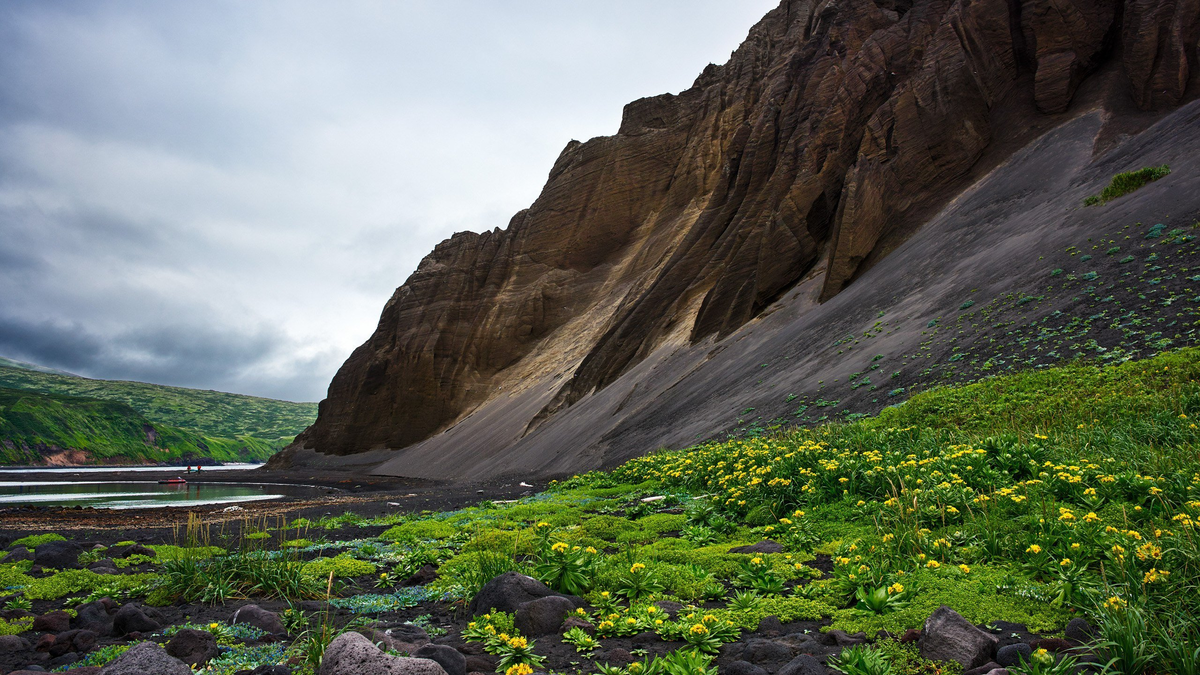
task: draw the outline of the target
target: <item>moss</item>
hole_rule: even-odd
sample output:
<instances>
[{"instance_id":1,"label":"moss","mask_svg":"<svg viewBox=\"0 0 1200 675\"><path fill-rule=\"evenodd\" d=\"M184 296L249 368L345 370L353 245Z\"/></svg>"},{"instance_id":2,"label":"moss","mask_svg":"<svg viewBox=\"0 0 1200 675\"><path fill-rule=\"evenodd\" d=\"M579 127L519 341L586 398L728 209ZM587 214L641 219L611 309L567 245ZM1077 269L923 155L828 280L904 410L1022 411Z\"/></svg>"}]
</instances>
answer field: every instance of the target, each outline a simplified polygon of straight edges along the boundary
<instances>
[{"instance_id":1,"label":"moss","mask_svg":"<svg viewBox=\"0 0 1200 675\"><path fill-rule=\"evenodd\" d=\"M15 635L28 631L32 629L33 618L31 617L10 621L0 618L0 636Z\"/></svg>"},{"instance_id":2,"label":"moss","mask_svg":"<svg viewBox=\"0 0 1200 675\"><path fill-rule=\"evenodd\" d=\"M376 571L376 566L371 563L353 558L346 555L341 555L331 558L320 558L304 564L303 569L305 575L327 578L332 571L335 578L343 578L373 575Z\"/></svg>"},{"instance_id":3,"label":"moss","mask_svg":"<svg viewBox=\"0 0 1200 675\"><path fill-rule=\"evenodd\" d=\"M827 616L834 611L833 607L823 602L804 598L775 596L760 599L752 609L744 610L721 610L719 618L724 618L747 630L755 630L763 618L770 616L776 616L784 623L800 621L815 621Z\"/></svg>"},{"instance_id":4,"label":"moss","mask_svg":"<svg viewBox=\"0 0 1200 675\"><path fill-rule=\"evenodd\" d=\"M1002 572L981 565L975 567L969 577L923 572L915 576L914 580L919 580L919 589L907 607L887 614L877 615L853 609L838 610L832 613L833 622L828 628L844 630L851 633L862 631L871 636L883 629L893 634L900 634L910 628L920 628L926 619L941 605L946 605L973 623L980 624L1001 620L1025 624L1032 632L1047 632L1061 629L1072 616L1066 611L1052 608L1043 602L997 591L997 585L1004 576Z\"/></svg>"},{"instance_id":5,"label":"moss","mask_svg":"<svg viewBox=\"0 0 1200 675\"><path fill-rule=\"evenodd\" d=\"M126 591L147 583L159 576L154 574L106 575L97 573L84 569L62 570L50 576L38 579L32 579L25 585L24 594L29 600L54 600L70 594L93 591L102 588L118 591Z\"/></svg>"},{"instance_id":6,"label":"moss","mask_svg":"<svg viewBox=\"0 0 1200 675\"><path fill-rule=\"evenodd\" d=\"M185 547L163 544L165 545L150 545L146 547L156 552L156 557L159 562L182 559L205 559L224 554L226 549L215 546Z\"/></svg>"},{"instance_id":7,"label":"moss","mask_svg":"<svg viewBox=\"0 0 1200 675\"><path fill-rule=\"evenodd\" d=\"M962 671L962 665L955 661L933 661L922 658L919 654L916 643L902 643L888 639L877 642L875 648L886 656L891 665L891 674L896 675L959 675Z\"/></svg>"},{"instance_id":8,"label":"moss","mask_svg":"<svg viewBox=\"0 0 1200 675\"><path fill-rule=\"evenodd\" d=\"M611 542L615 542L620 534L636 529L634 524L626 519L608 515L598 515L584 520L580 525L582 531L592 536Z\"/></svg>"},{"instance_id":9,"label":"moss","mask_svg":"<svg viewBox=\"0 0 1200 675\"><path fill-rule=\"evenodd\" d=\"M457 528L444 522L433 520L419 520L405 523L390 528L379 535L380 539L391 541L410 541L435 540L449 538L457 532Z\"/></svg>"},{"instance_id":10,"label":"moss","mask_svg":"<svg viewBox=\"0 0 1200 675\"><path fill-rule=\"evenodd\" d=\"M682 530L686 526L687 520L685 516L672 514L654 514L641 518L634 523L638 528L645 532L657 535L666 532Z\"/></svg>"},{"instance_id":11,"label":"moss","mask_svg":"<svg viewBox=\"0 0 1200 675\"><path fill-rule=\"evenodd\" d=\"M43 544L55 541L64 541L67 539L61 535L54 533L49 533L45 534L26 536L13 542L11 546L24 546L29 549L34 549Z\"/></svg>"}]
</instances>

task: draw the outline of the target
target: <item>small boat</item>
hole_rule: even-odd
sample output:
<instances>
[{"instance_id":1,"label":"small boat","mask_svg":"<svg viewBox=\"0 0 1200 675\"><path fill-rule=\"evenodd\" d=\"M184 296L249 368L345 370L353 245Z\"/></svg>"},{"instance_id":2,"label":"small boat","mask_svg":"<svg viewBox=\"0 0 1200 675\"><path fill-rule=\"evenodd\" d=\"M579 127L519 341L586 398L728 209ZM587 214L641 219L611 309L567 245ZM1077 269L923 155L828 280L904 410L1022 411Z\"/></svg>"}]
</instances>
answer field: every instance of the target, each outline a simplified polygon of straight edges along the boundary
<instances>
[{"instance_id":1,"label":"small boat","mask_svg":"<svg viewBox=\"0 0 1200 675\"><path fill-rule=\"evenodd\" d=\"M180 477L165 479L157 481L160 484L167 484L176 485L185 484L188 482L186 480Z\"/></svg>"}]
</instances>

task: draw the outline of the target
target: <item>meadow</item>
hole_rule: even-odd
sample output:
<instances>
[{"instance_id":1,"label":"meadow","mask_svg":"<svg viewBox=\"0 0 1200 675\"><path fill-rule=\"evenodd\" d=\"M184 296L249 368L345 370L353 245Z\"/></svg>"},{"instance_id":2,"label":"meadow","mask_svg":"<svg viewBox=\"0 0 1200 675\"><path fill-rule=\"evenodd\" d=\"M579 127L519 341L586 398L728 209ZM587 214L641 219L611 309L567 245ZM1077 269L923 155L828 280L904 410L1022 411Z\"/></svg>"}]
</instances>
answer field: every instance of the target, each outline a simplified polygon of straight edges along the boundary
<instances>
[{"instance_id":1,"label":"meadow","mask_svg":"<svg viewBox=\"0 0 1200 675\"><path fill-rule=\"evenodd\" d=\"M195 672L228 673L263 663L290 663L296 672L316 672L326 645L342 631L414 623L431 637L479 650L498 673L521 675L542 671L622 675L716 673L774 625L815 637L864 635L834 648L826 663L846 675L956 674L956 663L925 661L908 637L942 604L1006 641L1051 645L1073 619L1086 619L1089 635L1056 651L1036 649L1011 674L1073 673L1081 662L1113 674L1195 674L1200 662L1200 553L1196 541L1200 509L1200 427L1200 349L1184 349L1118 365L1075 363L926 391L873 417L811 428L738 436L681 450L655 452L614 469L577 476L510 504L486 502L459 511L336 516L271 523L248 520L227 532L215 532L198 516L153 548L157 555L121 559L121 575L77 570L31 572L31 561L0 564L8 609L71 610L101 597L168 608L218 636L222 654ZM486 583L507 571L522 572L585 602L561 634L521 635L512 613L467 609ZM291 636L285 643L267 643L222 619L246 600L275 605ZM115 638L88 657L92 663L116 656L126 643ZM0 632L27 633L30 624L7 620ZM82 566L106 556L100 549L83 553Z\"/></svg>"}]
</instances>

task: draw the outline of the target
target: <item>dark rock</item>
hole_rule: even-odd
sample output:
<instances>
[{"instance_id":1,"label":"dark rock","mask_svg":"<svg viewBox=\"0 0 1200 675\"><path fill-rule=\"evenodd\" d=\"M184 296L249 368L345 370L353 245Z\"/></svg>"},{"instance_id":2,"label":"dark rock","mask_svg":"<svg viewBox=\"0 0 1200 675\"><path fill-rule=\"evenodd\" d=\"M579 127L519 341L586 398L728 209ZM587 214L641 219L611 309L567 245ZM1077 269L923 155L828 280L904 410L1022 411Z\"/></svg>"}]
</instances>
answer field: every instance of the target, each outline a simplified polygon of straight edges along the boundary
<instances>
[{"instance_id":1,"label":"dark rock","mask_svg":"<svg viewBox=\"0 0 1200 675\"><path fill-rule=\"evenodd\" d=\"M56 642L56 636L52 634L46 634L41 636L35 646L35 650L41 652L49 652Z\"/></svg>"},{"instance_id":2,"label":"dark rock","mask_svg":"<svg viewBox=\"0 0 1200 675\"><path fill-rule=\"evenodd\" d=\"M521 604L515 615L515 627L522 635L532 638L536 638L546 635L557 634L565 619L575 610L574 604L566 598L561 596L547 596Z\"/></svg>"},{"instance_id":3,"label":"dark rock","mask_svg":"<svg viewBox=\"0 0 1200 675\"><path fill-rule=\"evenodd\" d=\"M69 629L71 620L71 616L65 610L57 610L37 617L33 622L32 630L38 632L46 632L59 633Z\"/></svg>"},{"instance_id":4,"label":"dark rock","mask_svg":"<svg viewBox=\"0 0 1200 675\"><path fill-rule=\"evenodd\" d=\"M190 629L182 629L167 643L166 648L168 654L194 667L201 666L219 655L219 650L215 636L210 632L202 630Z\"/></svg>"},{"instance_id":5,"label":"dark rock","mask_svg":"<svg viewBox=\"0 0 1200 675\"><path fill-rule=\"evenodd\" d=\"M652 604L662 610L672 621L676 618L683 606L681 603L672 601L660 600Z\"/></svg>"},{"instance_id":6,"label":"dark rock","mask_svg":"<svg viewBox=\"0 0 1200 675\"><path fill-rule=\"evenodd\" d=\"M1027 643L1017 643L1002 647L997 651L996 662L1003 667L1009 667L1019 665L1023 662L1028 662L1032 654L1032 649Z\"/></svg>"},{"instance_id":7,"label":"dark rock","mask_svg":"<svg viewBox=\"0 0 1200 675\"><path fill-rule=\"evenodd\" d=\"M426 564L403 582L401 586L408 587L424 585L432 582L438 578L437 570L434 566Z\"/></svg>"},{"instance_id":8,"label":"dark rock","mask_svg":"<svg viewBox=\"0 0 1200 675\"><path fill-rule=\"evenodd\" d=\"M134 555L141 555L154 558L158 555L154 550L138 544L134 544L124 546L111 548L106 551L107 555L111 558L127 558Z\"/></svg>"},{"instance_id":9,"label":"dark rock","mask_svg":"<svg viewBox=\"0 0 1200 675\"><path fill-rule=\"evenodd\" d=\"M1091 641L1095 636L1094 630L1085 618L1077 617L1070 620L1064 628L1064 634L1067 639L1080 643L1086 643Z\"/></svg>"},{"instance_id":10,"label":"dark rock","mask_svg":"<svg viewBox=\"0 0 1200 675\"><path fill-rule=\"evenodd\" d=\"M79 655L75 652L67 652L60 655L52 657L48 664L49 667L53 669L76 662L79 658Z\"/></svg>"},{"instance_id":11,"label":"dark rock","mask_svg":"<svg viewBox=\"0 0 1200 675\"><path fill-rule=\"evenodd\" d=\"M785 549L782 545L772 540L767 539L752 545L736 547L729 549L729 553L754 554L770 554L783 553Z\"/></svg>"},{"instance_id":12,"label":"dark rock","mask_svg":"<svg viewBox=\"0 0 1200 675\"><path fill-rule=\"evenodd\" d=\"M244 623L254 626L269 633L277 635L286 635L286 630L278 615L274 612L263 609L257 605L251 604L235 610L230 619L231 624Z\"/></svg>"},{"instance_id":13,"label":"dark rock","mask_svg":"<svg viewBox=\"0 0 1200 675\"><path fill-rule=\"evenodd\" d=\"M94 632L98 635L104 637L111 635L113 628L113 620L102 601L97 601L77 607L77 615L73 623L77 628L84 629Z\"/></svg>"},{"instance_id":14,"label":"dark rock","mask_svg":"<svg viewBox=\"0 0 1200 675\"><path fill-rule=\"evenodd\" d=\"M921 636L918 641L920 656L932 660L955 660L966 669L972 669L987 663L995 653L998 642L997 638L980 630L950 608L943 605L926 620Z\"/></svg>"},{"instance_id":15,"label":"dark rock","mask_svg":"<svg viewBox=\"0 0 1200 675\"><path fill-rule=\"evenodd\" d=\"M317 675L446 675L445 670L437 661L421 658L395 657L381 651L365 637L356 632L346 632L334 639L326 649Z\"/></svg>"},{"instance_id":16,"label":"dark rock","mask_svg":"<svg viewBox=\"0 0 1200 675\"><path fill-rule=\"evenodd\" d=\"M559 633L565 633L574 628L579 628L590 635L594 635L596 628L591 622L584 618L574 614L570 614L563 622L559 629Z\"/></svg>"},{"instance_id":17,"label":"dark rock","mask_svg":"<svg viewBox=\"0 0 1200 675\"><path fill-rule=\"evenodd\" d=\"M81 631L78 630L68 630L54 636L54 643L49 647L48 652L53 659L69 652L74 652L79 653L87 651L83 646L88 646L88 649L95 644L95 634L90 631L85 631L83 638L79 640L79 645L76 644L76 639Z\"/></svg>"},{"instance_id":18,"label":"dark rock","mask_svg":"<svg viewBox=\"0 0 1200 675\"><path fill-rule=\"evenodd\" d=\"M792 660L777 671L776 675L825 675L829 672L824 665L815 657L807 654L801 654Z\"/></svg>"},{"instance_id":19,"label":"dark rock","mask_svg":"<svg viewBox=\"0 0 1200 675\"><path fill-rule=\"evenodd\" d=\"M1074 645L1070 642L1061 638L1044 638L1030 643L1031 648L1035 651L1039 649L1043 649L1055 653L1067 652L1073 649Z\"/></svg>"},{"instance_id":20,"label":"dark rock","mask_svg":"<svg viewBox=\"0 0 1200 675\"><path fill-rule=\"evenodd\" d=\"M467 656L465 660L467 672L473 672L494 673L498 663L498 659L490 655L475 655Z\"/></svg>"},{"instance_id":21,"label":"dark rock","mask_svg":"<svg viewBox=\"0 0 1200 675\"><path fill-rule=\"evenodd\" d=\"M51 541L38 546L34 554L35 565L57 569L69 569L78 567L78 559L84 548L71 541Z\"/></svg>"},{"instance_id":22,"label":"dark rock","mask_svg":"<svg viewBox=\"0 0 1200 675\"><path fill-rule=\"evenodd\" d=\"M472 600L469 607L472 616L488 613L492 610L515 613L526 603L545 597L566 597L553 591L540 581L516 572L507 572L489 581Z\"/></svg>"},{"instance_id":23,"label":"dark rock","mask_svg":"<svg viewBox=\"0 0 1200 675\"><path fill-rule=\"evenodd\" d=\"M29 560L34 560L35 557L33 552L23 546L15 546L7 549L7 555L0 559L0 562L7 563L11 563Z\"/></svg>"},{"instance_id":24,"label":"dark rock","mask_svg":"<svg viewBox=\"0 0 1200 675\"><path fill-rule=\"evenodd\" d=\"M992 671L1001 668L1000 664L994 662L990 662L978 667L964 671L962 675L986 675Z\"/></svg>"},{"instance_id":25,"label":"dark rock","mask_svg":"<svg viewBox=\"0 0 1200 675\"><path fill-rule=\"evenodd\" d=\"M747 642L740 659L751 663L758 664L772 662L781 662L790 660L794 653L791 647L770 640L752 639Z\"/></svg>"},{"instance_id":26,"label":"dark rock","mask_svg":"<svg viewBox=\"0 0 1200 675\"><path fill-rule=\"evenodd\" d=\"M447 675L464 675L468 672L466 657L454 648L448 646L431 644L422 647L411 655L415 657L433 660L440 664Z\"/></svg>"},{"instance_id":27,"label":"dark rock","mask_svg":"<svg viewBox=\"0 0 1200 675\"><path fill-rule=\"evenodd\" d=\"M135 632L140 633L146 633L159 630L162 626L161 622L152 617L158 613L150 608L143 608L131 602L122 606L113 617L113 631L116 636L127 635Z\"/></svg>"},{"instance_id":28,"label":"dark rock","mask_svg":"<svg viewBox=\"0 0 1200 675\"><path fill-rule=\"evenodd\" d=\"M734 661L721 670L721 675L768 675L767 671L761 667L748 662L739 660L740 661Z\"/></svg>"},{"instance_id":29,"label":"dark rock","mask_svg":"<svg viewBox=\"0 0 1200 675\"><path fill-rule=\"evenodd\" d=\"M0 653L5 653L17 651L25 651L31 649L30 643L24 638L18 635L4 635L0 637Z\"/></svg>"},{"instance_id":30,"label":"dark rock","mask_svg":"<svg viewBox=\"0 0 1200 675\"><path fill-rule=\"evenodd\" d=\"M135 645L101 669L101 675L191 675L192 671L186 664L170 656L158 644L151 642L142 642Z\"/></svg>"},{"instance_id":31,"label":"dark rock","mask_svg":"<svg viewBox=\"0 0 1200 675\"><path fill-rule=\"evenodd\" d=\"M93 631L84 629L77 629L72 631L74 634L71 640L72 646L72 650L82 654L89 652L95 647L98 639L98 634Z\"/></svg>"},{"instance_id":32,"label":"dark rock","mask_svg":"<svg viewBox=\"0 0 1200 675\"><path fill-rule=\"evenodd\" d=\"M777 616L766 616L760 621L756 632L774 637L783 634L783 624Z\"/></svg>"},{"instance_id":33,"label":"dark rock","mask_svg":"<svg viewBox=\"0 0 1200 675\"><path fill-rule=\"evenodd\" d=\"M823 634L821 641L824 645L833 646L846 647L855 645L865 643L867 639L865 633L861 632L852 635L848 634L844 631L835 629L827 632Z\"/></svg>"}]
</instances>

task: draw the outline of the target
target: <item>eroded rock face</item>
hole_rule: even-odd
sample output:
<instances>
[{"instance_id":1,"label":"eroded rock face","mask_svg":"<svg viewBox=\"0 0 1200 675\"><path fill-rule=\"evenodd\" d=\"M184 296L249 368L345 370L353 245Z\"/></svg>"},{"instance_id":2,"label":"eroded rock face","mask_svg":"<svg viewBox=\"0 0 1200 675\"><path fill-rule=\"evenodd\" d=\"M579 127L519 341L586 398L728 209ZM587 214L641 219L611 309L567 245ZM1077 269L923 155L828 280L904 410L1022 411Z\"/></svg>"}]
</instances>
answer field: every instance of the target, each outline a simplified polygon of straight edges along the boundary
<instances>
[{"instance_id":1,"label":"eroded rock face","mask_svg":"<svg viewBox=\"0 0 1200 675\"><path fill-rule=\"evenodd\" d=\"M832 298L894 247L936 207L954 195L955 185L990 147L998 102L1016 96L1031 97L1043 114L1064 112L1087 76L1120 53L1129 96L1144 109L1173 105L1183 98L1195 52L1200 0L906 0L901 2L785 0L756 26L726 65L707 67L688 91L631 102L616 135L568 144L554 165L541 196L502 230L457 234L437 246L386 304L374 335L354 352L334 378L314 424L292 446L335 456L411 445L447 429L490 400L535 386L544 388L518 421L518 433L527 434L583 398L606 387L662 346L730 335L810 274L820 280L820 300ZM1002 123L1023 126L1031 120L1009 117ZM286 466L289 451L272 461Z\"/></svg>"}]
</instances>

